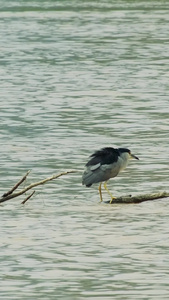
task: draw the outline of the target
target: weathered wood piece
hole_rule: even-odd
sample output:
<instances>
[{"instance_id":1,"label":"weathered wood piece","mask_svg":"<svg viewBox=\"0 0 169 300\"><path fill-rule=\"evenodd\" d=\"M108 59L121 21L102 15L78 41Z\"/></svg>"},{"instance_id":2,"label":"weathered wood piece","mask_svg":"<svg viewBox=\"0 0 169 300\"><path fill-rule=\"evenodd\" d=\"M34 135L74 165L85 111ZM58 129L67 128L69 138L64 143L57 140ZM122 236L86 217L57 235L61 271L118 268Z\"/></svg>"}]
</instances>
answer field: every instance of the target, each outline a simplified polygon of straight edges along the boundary
<instances>
[{"instance_id":1,"label":"weathered wood piece","mask_svg":"<svg viewBox=\"0 0 169 300\"><path fill-rule=\"evenodd\" d=\"M154 200L158 199L165 198L169 197L169 192L165 192L166 191L162 192L148 194L144 194L133 196L130 195L118 197L114 199L107 202L107 203L114 204L125 204L140 203L146 201Z\"/></svg>"}]
</instances>

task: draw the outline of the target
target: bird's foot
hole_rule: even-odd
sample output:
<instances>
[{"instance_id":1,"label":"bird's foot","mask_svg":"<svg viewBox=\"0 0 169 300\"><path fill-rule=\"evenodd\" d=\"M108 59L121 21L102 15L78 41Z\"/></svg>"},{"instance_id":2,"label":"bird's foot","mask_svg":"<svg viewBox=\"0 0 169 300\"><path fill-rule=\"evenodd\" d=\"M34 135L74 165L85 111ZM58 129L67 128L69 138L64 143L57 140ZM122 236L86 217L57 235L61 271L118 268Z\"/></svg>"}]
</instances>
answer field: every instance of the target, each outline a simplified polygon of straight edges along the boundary
<instances>
[{"instance_id":1,"label":"bird's foot","mask_svg":"<svg viewBox=\"0 0 169 300\"><path fill-rule=\"evenodd\" d=\"M113 200L117 199L115 198L117 197L111 197L110 204L112 204Z\"/></svg>"}]
</instances>

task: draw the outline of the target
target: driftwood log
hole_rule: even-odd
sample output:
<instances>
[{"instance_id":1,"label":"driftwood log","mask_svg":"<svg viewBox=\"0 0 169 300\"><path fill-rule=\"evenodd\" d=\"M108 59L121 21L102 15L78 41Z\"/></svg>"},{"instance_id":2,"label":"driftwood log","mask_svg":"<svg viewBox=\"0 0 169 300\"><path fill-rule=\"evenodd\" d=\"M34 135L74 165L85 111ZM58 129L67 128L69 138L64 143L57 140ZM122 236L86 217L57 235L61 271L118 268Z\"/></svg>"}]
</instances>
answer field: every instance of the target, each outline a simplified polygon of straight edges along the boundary
<instances>
[{"instance_id":1,"label":"driftwood log","mask_svg":"<svg viewBox=\"0 0 169 300\"><path fill-rule=\"evenodd\" d=\"M160 192L148 194L143 194L135 196L128 195L116 198L111 201L106 202L106 203L115 204L134 204L140 203L146 201L155 200L163 198L165 198L169 197L169 192L167 192L163 191L165 192Z\"/></svg>"},{"instance_id":2,"label":"driftwood log","mask_svg":"<svg viewBox=\"0 0 169 300\"><path fill-rule=\"evenodd\" d=\"M27 172L10 190L3 194L0 198L0 203L2 203L11 199L18 197L22 195L25 195L26 192L40 185L42 185L48 182L68 174L78 172L76 171L70 170L72 171L68 171L57 174L37 182L33 183L22 189L18 191L16 191L20 186L26 180L28 175L29 175L30 171ZM134 196L128 195L116 198L111 201L107 201L106 203L111 204L133 204L140 203L146 201L154 200L169 197L169 192L157 192L159 193L143 194ZM33 195L35 193L35 189L21 202L21 204L25 204Z\"/></svg>"}]
</instances>

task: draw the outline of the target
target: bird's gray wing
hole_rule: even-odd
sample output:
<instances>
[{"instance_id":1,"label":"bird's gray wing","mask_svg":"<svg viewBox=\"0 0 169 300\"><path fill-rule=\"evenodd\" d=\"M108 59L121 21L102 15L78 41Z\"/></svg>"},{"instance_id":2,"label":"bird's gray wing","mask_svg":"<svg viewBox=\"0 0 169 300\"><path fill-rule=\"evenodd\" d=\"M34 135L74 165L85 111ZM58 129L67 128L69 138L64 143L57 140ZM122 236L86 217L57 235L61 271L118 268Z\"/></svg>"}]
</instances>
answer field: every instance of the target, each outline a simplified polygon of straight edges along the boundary
<instances>
[{"instance_id":1,"label":"bird's gray wing","mask_svg":"<svg viewBox=\"0 0 169 300\"><path fill-rule=\"evenodd\" d=\"M92 154L91 158L86 165L86 168L83 174L82 179L82 184L85 184L86 186L90 186L94 183L99 183L97 182L105 181L112 177L115 177L118 173L116 169L115 171L115 164L118 158L118 153L112 148L104 148ZM112 169L114 169L114 174L112 174Z\"/></svg>"}]
</instances>

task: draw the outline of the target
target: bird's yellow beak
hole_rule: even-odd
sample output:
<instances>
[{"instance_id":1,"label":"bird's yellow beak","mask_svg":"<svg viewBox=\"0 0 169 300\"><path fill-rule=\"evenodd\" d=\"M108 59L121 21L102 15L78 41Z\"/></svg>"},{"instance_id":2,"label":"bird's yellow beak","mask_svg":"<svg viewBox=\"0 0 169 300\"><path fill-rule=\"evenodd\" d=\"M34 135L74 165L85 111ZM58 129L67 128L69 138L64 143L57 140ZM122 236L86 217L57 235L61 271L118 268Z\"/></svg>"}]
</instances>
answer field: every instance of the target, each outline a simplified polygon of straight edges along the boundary
<instances>
[{"instance_id":1,"label":"bird's yellow beak","mask_svg":"<svg viewBox=\"0 0 169 300\"><path fill-rule=\"evenodd\" d=\"M134 155L130 153L130 156L132 160L133 158L139 160L139 158Z\"/></svg>"}]
</instances>

